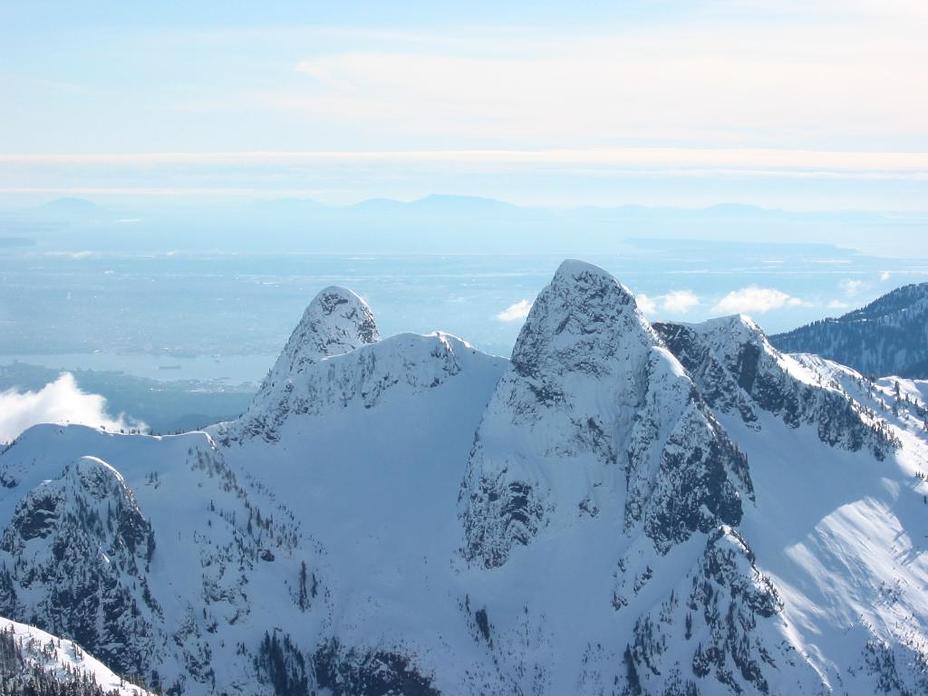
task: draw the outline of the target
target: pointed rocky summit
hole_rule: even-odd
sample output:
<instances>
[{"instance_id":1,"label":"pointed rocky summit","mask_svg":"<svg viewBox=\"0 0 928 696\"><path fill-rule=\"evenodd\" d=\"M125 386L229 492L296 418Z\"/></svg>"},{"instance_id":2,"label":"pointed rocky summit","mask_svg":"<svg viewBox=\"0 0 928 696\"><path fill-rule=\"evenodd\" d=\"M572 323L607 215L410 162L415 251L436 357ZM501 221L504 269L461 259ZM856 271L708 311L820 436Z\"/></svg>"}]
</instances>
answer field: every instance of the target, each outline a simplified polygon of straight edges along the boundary
<instances>
[{"instance_id":1,"label":"pointed rocky summit","mask_svg":"<svg viewBox=\"0 0 928 696\"><path fill-rule=\"evenodd\" d=\"M368 304L352 290L336 286L329 286L318 293L307 307L284 348L258 390L243 421L245 425L241 433L228 433L234 439L243 435L261 435L268 440L275 440L274 425L269 424L268 414L276 414L273 419L279 423L286 414L294 383L307 369L325 359L350 352L362 346L378 342L380 337L374 316Z\"/></svg>"},{"instance_id":2,"label":"pointed rocky summit","mask_svg":"<svg viewBox=\"0 0 928 696\"><path fill-rule=\"evenodd\" d=\"M750 491L746 462L708 412L688 376L638 310L632 293L601 268L577 261L565 261L537 299L515 344L510 368L501 379L478 430L461 493L461 515L465 531L464 557L491 567L503 565L514 545L526 545L547 526L573 525L581 517L618 518L628 533L640 526L662 552L697 529L707 531L720 520L735 525L742 515L739 490Z\"/></svg>"},{"instance_id":3,"label":"pointed rocky summit","mask_svg":"<svg viewBox=\"0 0 928 696\"><path fill-rule=\"evenodd\" d=\"M307 307L299 323L292 333L285 347L266 381L273 381L301 372L309 365L331 356L346 353L360 346L377 342L380 338L373 313L365 301L351 290L331 285L319 292Z\"/></svg>"}]
</instances>

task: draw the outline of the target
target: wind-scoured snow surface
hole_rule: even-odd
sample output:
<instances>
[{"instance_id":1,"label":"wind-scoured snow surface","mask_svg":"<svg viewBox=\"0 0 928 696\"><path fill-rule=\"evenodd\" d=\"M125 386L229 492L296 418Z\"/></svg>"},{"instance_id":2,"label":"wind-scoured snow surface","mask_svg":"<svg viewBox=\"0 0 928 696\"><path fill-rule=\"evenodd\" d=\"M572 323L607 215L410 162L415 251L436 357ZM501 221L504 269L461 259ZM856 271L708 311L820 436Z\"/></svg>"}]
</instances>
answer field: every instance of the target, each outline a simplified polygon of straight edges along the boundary
<instances>
[{"instance_id":1,"label":"wind-scoured snow surface","mask_svg":"<svg viewBox=\"0 0 928 696\"><path fill-rule=\"evenodd\" d=\"M782 350L790 352L814 353L852 367L867 375L898 375L909 378L928 378L928 283L903 286L879 298L868 305L837 318L821 320L772 337L773 343Z\"/></svg>"},{"instance_id":2,"label":"wind-scoured snow surface","mask_svg":"<svg viewBox=\"0 0 928 696\"><path fill-rule=\"evenodd\" d=\"M37 628L0 617L0 681L4 693L31 694L59 693L116 696L148 696L148 692L127 682L72 641L59 638Z\"/></svg>"},{"instance_id":3,"label":"wind-scoured snow surface","mask_svg":"<svg viewBox=\"0 0 928 696\"><path fill-rule=\"evenodd\" d=\"M174 437L115 434L84 427L35 426L0 455L0 613L73 639L119 673L140 675L151 687L178 694L719 694L924 693L928 688L928 447L924 384L906 380L869 381L851 369L814 356L781 354L749 319L734 317L700 325L648 324L627 288L596 266L568 260L535 301L509 361L484 354L449 334L379 336L372 310L352 291L328 287L311 304L248 411L237 421Z\"/></svg>"}]
</instances>

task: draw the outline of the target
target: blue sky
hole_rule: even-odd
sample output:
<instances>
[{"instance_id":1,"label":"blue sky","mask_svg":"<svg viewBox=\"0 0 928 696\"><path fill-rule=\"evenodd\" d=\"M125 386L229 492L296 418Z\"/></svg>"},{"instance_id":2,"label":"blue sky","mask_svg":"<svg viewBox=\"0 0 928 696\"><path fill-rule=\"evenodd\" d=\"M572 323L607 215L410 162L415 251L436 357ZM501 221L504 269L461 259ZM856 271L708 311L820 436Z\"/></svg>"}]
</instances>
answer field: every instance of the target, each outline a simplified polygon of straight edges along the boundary
<instances>
[{"instance_id":1,"label":"blue sky","mask_svg":"<svg viewBox=\"0 0 928 696\"><path fill-rule=\"evenodd\" d=\"M512 3L246 3L4 2L0 8L0 84L6 104L0 116L0 204L9 206L75 194L102 202L150 199L167 201L306 196L333 203L379 196L413 198L435 192L490 196L521 203L546 205L625 204L700 206L730 201L796 209L924 210L928 189L928 4L903 0L813 0L803 3L746 2Z\"/></svg>"}]
</instances>

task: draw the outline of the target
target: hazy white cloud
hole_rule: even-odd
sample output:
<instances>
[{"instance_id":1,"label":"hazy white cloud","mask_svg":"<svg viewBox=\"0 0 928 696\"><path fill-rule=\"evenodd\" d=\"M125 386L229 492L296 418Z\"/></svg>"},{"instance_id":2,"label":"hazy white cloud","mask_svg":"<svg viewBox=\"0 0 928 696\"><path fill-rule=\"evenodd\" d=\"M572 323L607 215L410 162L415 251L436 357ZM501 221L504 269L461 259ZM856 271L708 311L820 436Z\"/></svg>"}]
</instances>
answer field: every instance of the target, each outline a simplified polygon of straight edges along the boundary
<instances>
[{"instance_id":1,"label":"hazy white cloud","mask_svg":"<svg viewBox=\"0 0 928 696\"><path fill-rule=\"evenodd\" d=\"M651 173L671 172L677 175L736 174L740 176L789 176L814 175L832 178L897 178L923 180L928 178L928 152L865 151L781 148L761 148L732 145L711 147L606 147L539 149L495 149L479 148L398 150L394 149L359 150L180 152L102 154L0 154L0 164L20 166L75 167L124 165L129 167L224 166L292 166L376 164L409 164L479 166L530 166L546 165L583 168L596 167ZM8 192L33 192L37 187L10 186L3 189ZM106 192L110 188L88 187L82 190L87 193ZM168 193L172 190L153 189L152 193Z\"/></svg>"},{"instance_id":2,"label":"hazy white cloud","mask_svg":"<svg viewBox=\"0 0 928 696\"><path fill-rule=\"evenodd\" d=\"M749 286L731 292L724 296L711 310L715 313L725 314L746 313L763 313L788 306L796 306L802 304L801 300L777 289Z\"/></svg>"},{"instance_id":3,"label":"hazy white cloud","mask_svg":"<svg viewBox=\"0 0 928 696\"><path fill-rule=\"evenodd\" d=\"M661 311L676 314L684 314L694 307L700 304L700 298L689 290L679 290L652 297L646 294L640 294L636 296L637 305L642 312L649 315L653 315Z\"/></svg>"},{"instance_id":4,"label":"hazy white cloud","mask_svg":"<svg viewBox=\"0 0 928 696\"><path fill-rule=\"evenodd\" d=\"M648 314L654 314L657 310L657 303L650 297L646 294L640 294L635 297L637 305L641 312Z\"/></svg>"},{"instance_id":5,"label":"hazy white cloud","mask_svg":"<svg viewBox=\"0 0 928 696\"><path fill-rule=\"evenodd\" d=\"M855 296L868 285L863 280L853 279L851 280L846 280L841 283L841 287L846 296L852 297Z\"/></svg>"},{"instance_id":6,"label":"hazy white cloud","mask_svg":"<svg viewBox=\"0 0 928 696\"><path fill-rule=\"evenodd\" d=\"M36 392L11 390L0 392L0 442L9 442L31 426L41 423L80 424L114 430L133 428L145 428L144 424L127 418L122 414L114 418L106 412L106 399L102 396L81 391L71 373L64 373L57 379Z\"/></svg>"},{"instance_id":7,"label":"hazy white cloud","mask_svg":"<svg viewBox=\"0 0 928 696\"><path fill-rule=\"evenodd\" d=\"M834 14L826 21L814 21L800 12L777 22L763 13L694 26L660 22L632 31L536 38L527 35L507 37L505 53L497 49L503 39L472 38L466 51L453 41L418 51L362 48L312 56L295 64L295 70L306 78L305 87L255 96L270 108L376 127L382 132L429 134L452 138L503 138L512 143L556 138L563 141L618 138L714 144L799 142L810 148L825 139L853 142L890 133L915 143L924 134L928 105L919 87L928 51L921 26L907 13L882 13L882 32L874 29L874 18L857 13Z\"/></svg>"},{"instance_id":8,"label":"hazy white cloud","mask_svg":"<svg viewBox=\"0 0 928 696\"><path fill-rule=\"evenodd\" d=\"M891 273L888 271L883 271L880 275L880 281L885 282L890 280L891 278Z\"/></svg>"},{"instance_id":9,"label":"hazy white cloud","mask_svg":"<svg viewBox=\"0 0 928 696\"><path fill-rule=\"evenodd\" d=\"M689 290L681 290L679 291L673 291L668 293L661 298L662 308L668 312L680 314L685 313L701 303L699 297Z\"/></svg>"},{"instance_id":10,"label":"hazy white cloud","mask_svg":"<svg viewBox=\"0 0 928 696\"><path fill-rule=\"evenodd\" d=\"M111 45L105 43L89 57L76 56L75 74L97 75L90 99L50 130L45 122L62 96L59 84L19 90L30 95L0 134L0 194L23 198L43 195L317 197L345 202L367 197L413 197L444 189L469 189L457 177L483 173L581 177L591 185L557 184L558 197L613 201L615 188L606 178L648 177L648 192L637 185L620 189L631 203L699 205L735 200L774 207L835 208L918 209L928 174L928 92L924 88L928 3L916 0L812 0L798 4L759 0L696 2L682 13L635 0L637 9L615 13L558 11L568 22L540 20L517 26L489 11L477 25L455 21L411 29L401 21L371 28L353 26L348 16L334 28L271 25L229 32L215 27L171 37L171 67L197 59L204 69L177 74L151 51L145 100L95 64ZM723 177L739 180L701 192L650 192L653 177ZM480 195L548 199L528 181L500 185L480 181ZM741 183L748 177L795 179L798 192ZM921 182L912 188L861 187L860 180ZM265 151L234 151L244 143L258 143ZM47 78L24 65L23 79ZM173 134L168 144L151 133ZM40 143L28 154L22 143Z\"/></svg>"},{"instance_id":11,"label":"hazy white cloud","mask_svg":"<svg viewBox=\"0 0 928 696\"><path fill-rule=\"evenodd\" d=\"M525 319L528 315L533 304L524 298L503 310L496 315L496 320L504 322L512 322Z\"/></svg>"}]
</instances>

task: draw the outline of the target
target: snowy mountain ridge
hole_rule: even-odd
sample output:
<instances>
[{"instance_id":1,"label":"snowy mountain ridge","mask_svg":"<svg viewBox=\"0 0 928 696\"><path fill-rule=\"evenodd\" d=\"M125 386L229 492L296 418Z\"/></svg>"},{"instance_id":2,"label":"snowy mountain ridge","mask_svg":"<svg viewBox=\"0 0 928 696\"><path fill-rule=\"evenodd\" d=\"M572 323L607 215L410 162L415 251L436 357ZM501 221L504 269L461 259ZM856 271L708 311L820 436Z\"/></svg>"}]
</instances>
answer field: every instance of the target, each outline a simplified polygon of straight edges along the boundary
<instances>
[{"instance_id":1,"label":"snowy mountain ridge","mask_svg":"<svg viewBox=\"0 0 928 696\"><path fill-rule=\"evenodd\" d=\"M278 428L294 415L320 414L328 410L342 408L354 402L362 404L364 408L371 408L395 389L415 391L437 387L447 379L469 368L476 362L493 359L481 355L469 344L449 334L437 332L429 335L399 334L374 344L365 344L353 351L325 357L313 363L303 363L298 372L289 372L285 378L269 378L261 388L241 420L212 429L222 440L258 437L270 442L279 439Z\"/></svg>"},{"instance_id":2,"label":"snowy mountain ridge","mask_svg":"<svg viewBox=\"0 0 928 696\"><path fill-rule=\"evenodd\" d=\"M928 685L928 557L923 546L928 524L928 447L923 396L915 383L872 382L850 369L813 356L781 354L749 319L730 318L699 325L651 325L638 311L632 294L601 268L570 260L561 265L532 308L509 360L488 356L449 334L379 336L373 314L354 292L329 287L314 299L248 411L236 421L177 436L118 435L81 427L36 426L0 454L0 613L75 639L120 672L138 674L151 688L174 694L724 694L921 693Z\"/></svg>"},{"instance_id":3,"label":"snowy mountain ridge","mask_svg":"<svg viewBox=\"0 0 928 696\"><path fill-rule=\"evenodd\" d=\"M815 425L823 442L856 451L866 446L878 460L887 457L900 443L880 418L838 389L823 382L821 374L800 361L775 349L761 329L747 317L736 316L712 320L696 325L655 323L656 330L697 381L701 392L713 408L723 413L737 412L747 424L757 424L757 408L776 414L789 426L795 428L801 423Z\"/></svg>"},{"instance_id":4,"label":"snowy mountain ridge","mask_svg":"<svg viewBox=\"0 0 928 696\"><path fill-rule=\"evenodd\" d=\"M148 696L148 692L127 682L110 671L104 664L87 653L73 641L60 639L34 627L0 617L0 681L4 694L30 694L37 696L64 693L80 696Z\"/></svg>"}]
</instances>

